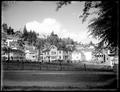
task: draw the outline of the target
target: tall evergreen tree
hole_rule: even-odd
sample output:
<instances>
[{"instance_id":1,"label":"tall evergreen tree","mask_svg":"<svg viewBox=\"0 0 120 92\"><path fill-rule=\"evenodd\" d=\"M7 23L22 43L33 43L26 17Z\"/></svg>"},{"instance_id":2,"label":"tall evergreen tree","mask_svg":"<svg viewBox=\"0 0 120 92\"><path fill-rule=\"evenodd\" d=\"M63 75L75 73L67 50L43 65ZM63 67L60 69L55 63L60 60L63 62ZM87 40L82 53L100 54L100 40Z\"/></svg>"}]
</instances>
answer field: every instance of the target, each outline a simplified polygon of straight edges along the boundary
<instances>
[{"instance_id":1,"label":"tall evergreen tree","mask_svg":"<svg viewBox=\"0 0 120 92\"><path fill-rule=\"evenodd\" d=\"M24 26L23 33L22 38L23 36L24 41L27 41L28 33L26 26Z\"/></svg>"}]
</instances>

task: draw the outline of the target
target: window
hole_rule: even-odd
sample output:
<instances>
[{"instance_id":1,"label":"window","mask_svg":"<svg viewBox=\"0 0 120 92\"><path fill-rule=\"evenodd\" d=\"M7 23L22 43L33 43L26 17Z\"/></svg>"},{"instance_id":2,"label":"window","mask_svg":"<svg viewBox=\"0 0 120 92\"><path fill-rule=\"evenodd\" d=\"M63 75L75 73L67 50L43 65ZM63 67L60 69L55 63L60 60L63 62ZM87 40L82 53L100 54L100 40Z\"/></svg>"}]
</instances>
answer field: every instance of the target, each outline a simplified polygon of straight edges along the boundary
<instances>
[{"instance_id":1,"label":"window","mask_svg":"<svg viewBox=\"0 0 120 92\"><path fill-rule=\"evenodd\" d=\"M61 59L61 56L59 56L59 59Z\"/></svg>"},{"instance_id":2,"label":"window","mask_svg":"<svg viewBox=\"0 0 120 92\"><path fill-rule=\"evenodd\" d=\"M52 51L51 54L55 54L57 53Z\"/></svg>"},{"instance_id":3,"label":"window","mask_svg":"<svg viewBox=\"0 0 120 92\"><path fill-rule=\"evenodd\" d=\"M56 59L56 56L51 56L52 59Z\"/></svg>"},{"instance_id":4,"label":"window","mask_svg":"<svg viewBox=\"0 0 120 92\"><path fill-rule=\"evenodd\" d=\"M56 48L54 47L53 45L52 49Z\"/></svg>"}]
</instances>

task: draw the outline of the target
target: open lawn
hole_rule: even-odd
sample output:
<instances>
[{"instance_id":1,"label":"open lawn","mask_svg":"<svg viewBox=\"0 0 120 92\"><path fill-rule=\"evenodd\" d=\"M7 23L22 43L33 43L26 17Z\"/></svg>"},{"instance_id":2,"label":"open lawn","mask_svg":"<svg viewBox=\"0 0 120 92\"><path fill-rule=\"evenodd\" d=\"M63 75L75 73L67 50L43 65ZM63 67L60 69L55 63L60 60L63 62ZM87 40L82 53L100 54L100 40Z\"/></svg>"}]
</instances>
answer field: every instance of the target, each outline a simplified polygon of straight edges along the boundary
<instances>
[{"instance_id":1,"label":"open lawn","mask_svg":"<svg viewBox=\"0 0 120 92\"><path fill-rule=\"evenodd\" d=\"M48 71L30 70L11 70L7 71L3 71L3 90L37 90L59 90L68 90L72 89L73 90L90 89L117 89L117 75L113 72L106 72L84 71Z\"/></svg>"},{"instance_id":2,"label":"open lawn","mask_svg":"<svg viewBox=\"0 0 120 92\"><path fill-rule=\"evenodd\" d=\"M63 64L57 63L49 63L31 62L2 62L2 68L3 66L2 75L3 79L2 80L3 89L4 91L11 90L23 90L21 91L28 90L71 90L94 89L117 89L117 83L118 79L117 77L117 73L113 72L113 70L112 69L107 67L108 66L90 65L79 64L61 63Z\"/></svg>"}]
</instances>

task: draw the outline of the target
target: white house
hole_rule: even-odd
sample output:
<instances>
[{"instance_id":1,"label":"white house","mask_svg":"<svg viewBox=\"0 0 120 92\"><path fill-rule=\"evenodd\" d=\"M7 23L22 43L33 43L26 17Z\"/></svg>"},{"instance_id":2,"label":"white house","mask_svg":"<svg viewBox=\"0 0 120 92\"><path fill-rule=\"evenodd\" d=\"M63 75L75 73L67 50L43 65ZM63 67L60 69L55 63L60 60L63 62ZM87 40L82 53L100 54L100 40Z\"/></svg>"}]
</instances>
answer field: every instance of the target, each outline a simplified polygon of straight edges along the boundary
<instances>
[{"instance_id":1,"label":"white house","mask_svg":"<svg viewBox=\"0 0 120 92\"><path fill-rule=\"evenodd\" d=\"M40 56L41 60L42 61L47 62L51 62L55 61L56 62L55 60L64 60L68 59L68 54L64 51L60 49L59 49L54 45L52 45L48 47L43 49L43 50Z\"/></svg>"},{"instance_id":2,"label":"white house","mask_svg":"<svg viewBox=\"0 0 120 92\"><path fill-rule=\"evenodd\" d=\"M78 63L82 60L81 53L79 51L76 51L72 52L72 60L74 63Z\"/></svg>"},{"instance_id":3,"label":"white house","mask_svg":"<svg viewBox=\"0 0 120 92\"><path fill-rule=\"evenodd\" d=\"M5 46L6 48L6 52L5 52L2 54L2 58L6 58L6 60L8 60L8 56L10 60L24 60L25 58L25 56L24 49L21 49L17 42L19 39L19 37L12 35L8 35L6 40L4 48Z\"/></svg>"},{"instance_id":4,"label":"white house","mask_svg":"<svg viewBox=\"0 0 120 92\"><path fill-rule=\"evenodd\" d=\"M14 49L10 52L10 60L25 60L25 53L23 51Z\"/></svg>"},{"instance_id":5,"label":"white house","mask_svg":"<svg viewBox=\"0 0 120 92\"><path fill-rule=\"evenodd\" d=\"M47 48L44 48L42 52L42 57L43 61L48 62L50 62L54 60L57 60L57 47L53 45Z\"/></svg>"},{"instance_id":6,"label":"white house","mask_svg":"<svg viewBox=\"0 0 120 92\"><path fill-rule=\"evenodd\" d=\"M38 50L33 46L29 45L25 45L25 56L26 60L37 61L38 59Z\"/></svg>"},{"instance_id":7,"label":"white house","mask_svg":"<svg viewBox=\"0 0 120 92\"><path fill-rule=\"evenodd\" d=\"M78 63L84 61L91 61L92 59L92 54L94 50L94 45L90 44L91 45L78 44L80 45L76 45L75 49L77 49L73 51L72 54L72 61L76 63Z\"/></svg>"},{"instance_id":8,"label":"white house","mask_svg":"<svg viewBox=\"0 0 120 92\"><path fill-rule=\"evenodd\" d=\"M94 51L93 58L93 62L99 64L108 65L112 67L113 65L113 63L111 59L114 57L109 56L108 49L103 49L100 51Z\"/></svg>"}]
</instances>

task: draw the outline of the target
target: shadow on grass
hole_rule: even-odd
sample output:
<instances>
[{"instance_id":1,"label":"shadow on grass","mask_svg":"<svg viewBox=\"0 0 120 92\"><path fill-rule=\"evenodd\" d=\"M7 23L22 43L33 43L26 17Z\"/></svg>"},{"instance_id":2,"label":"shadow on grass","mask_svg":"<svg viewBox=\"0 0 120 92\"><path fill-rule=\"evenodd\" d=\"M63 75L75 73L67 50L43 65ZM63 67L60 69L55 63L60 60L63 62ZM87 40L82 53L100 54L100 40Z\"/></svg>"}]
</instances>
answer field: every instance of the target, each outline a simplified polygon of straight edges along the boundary
<instances>
[{"instance_id":1,"label":"shadow on grass","mask_svg":"<svg viewBox=\"0 0 120 92\"><path fill-rule=\"evenodd\" d=\"M113 80L109 80L107 83L103 83L97 84L96 82L96 85L88 85L80 87L74 86L57 86L59 87L52 86L54 87L46 86L42 87L36 86L28 86L30 87L26 86L27 87L23 86L4 86L2 90L3 91L42 91L43 90L48 91L55 90L55 91L59 90L63 90L70 91L68 90L73 91L71 90L75 91L88 90L92 91L90 90L110 90L108 91L113 90L118 90L117 80L115 79L111 79Z\"/></svg>"}]
</instances>

